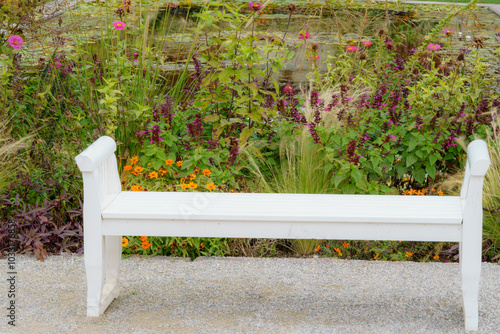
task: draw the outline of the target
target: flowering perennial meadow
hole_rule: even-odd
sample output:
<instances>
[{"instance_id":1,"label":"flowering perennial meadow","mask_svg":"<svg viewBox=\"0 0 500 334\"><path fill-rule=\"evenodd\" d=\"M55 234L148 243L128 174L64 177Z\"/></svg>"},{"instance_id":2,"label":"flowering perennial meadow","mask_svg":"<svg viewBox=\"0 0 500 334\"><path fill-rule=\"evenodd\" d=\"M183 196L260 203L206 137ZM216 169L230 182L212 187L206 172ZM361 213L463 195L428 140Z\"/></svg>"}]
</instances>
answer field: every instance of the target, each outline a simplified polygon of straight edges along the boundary
<instances>
[{"instance_id":1,"label":"flowering perennial meadow","mask_svg":"<svg viewBox=\"0 0 500 334\"><path fill-rule=\"evenodd\" d=\"M130 31L134 36L115 33L103 39L98 51L89 48L77 57L57 50L65 44L66 37L54 36L50 45L55 48L50 58L40 58L34 69L45 73L37 79L23 77L22 53L15 52L31 42L11 33L3 49L9 52L8 76L2 87L9 98L0 101L2 109L15 119L12 132L27 135L27 130L40 126L39 141L30 148L30 156L38 165L34 170L54 160L36 152L72 152L87 144L92 136L106 134L116 137L122 186L129 191L197 191L218 192L261 191L291 160L279 150L302 135L309 151L319 152L315 164L325 176L327 192L396 194L424 196L445 194L436 184L459 168L463 152L459 144L476 136L484 138L492 126L500 101L485 76L487 70L479 56L479 50L495 42L478 36L464 40L460 48L453 48L453 31L442 22L433 32L415 32L403 39L394 25L364 31L361 38L330 45L310 43L315 25L307 23L291 31L293 43L302 43L304 48L292 51L285 33L278 38L261 35L254 27L269 24L269 18L256 20L256 16L271 10L257 1L242 5L240 13L225 3L215 10L210 4L198 13L200 20L196 32L205 39L188 50L179 49L176 54L157 39L140 40L148 34L136 33L131 17L137 9L130 0L125 0L114 8L106 25L109 29ZM385 242L367 245L348 240L315 242L309 251L326 256L373 259L417 260L434 251L430 258L442 262L453 256L410 243ZM163 238L141 236L121 238L125 254L157 254L191 256L228 253L227 239ZM291 80L283 86L274 79L289 60L294 58L293 52L304 52L311 70L307 77L311 88L307 91ZM173 79L152 65L150 57L193 67ZM168 1L164 7L179 14L185 5ZM371 14L353 10L356 20L369 20ZM289 21L297 11L295 4L287 4ZM20 204L29 208L30 203L19 190ZM224 34L213 34L212 27L224 27ZM22 181L32 193L39 186ZM65 140L69 132L76 137L74 141ZM320 51L331 52L328 56L320 57ZM43 195L33 196L39 203ZM101 60L104 49L108 59Z\"/></svg>"}]
</instances>

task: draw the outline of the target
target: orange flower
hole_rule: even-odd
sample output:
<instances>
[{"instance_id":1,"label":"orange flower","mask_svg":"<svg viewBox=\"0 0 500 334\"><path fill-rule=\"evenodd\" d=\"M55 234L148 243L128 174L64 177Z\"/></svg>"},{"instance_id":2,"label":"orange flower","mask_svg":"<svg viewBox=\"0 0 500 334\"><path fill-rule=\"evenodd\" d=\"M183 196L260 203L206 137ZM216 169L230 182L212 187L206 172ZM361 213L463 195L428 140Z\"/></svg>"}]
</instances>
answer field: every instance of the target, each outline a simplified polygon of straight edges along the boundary
<instances>
[{"instance_id":1,"label":"orange flower","mask_svg":"<svg viewBox=\"0 0 500 334\"><path fill-rule=\"evenodd\" d=\"M439 190L438 194L439 196L443 196L444 194L442 190Z\"/></svg>"},{"instance_id":2,"label":"orange flower","mask_svg":"<svg viewBox=\"0 0 500 334\"><path fill-rule=\"evenodd\" d=\"M413 252L406 252L405 256L407 257L411 257L413 254Z\"/></svg>"},{"instance_id":3,"label":"orange flower","mask_svg":"<svg viewBox=\"0 0 500 334\"><path fill-rule=\"evenodd\" d=\"M197 248L200 250L204 248L204 246L203 242L201 242L199 247Z\"/></svg>"},{"instance_id":4,"label":"orange flower","mask_svg":"<svg viewBox=\"0 0 500 334\"><path fill-rule=\"evenodd\" d=\"M151 179L154 178L158 178L158 173L153 171L154 172L150 172L149 174L149 178Z\"/></svg>"},{"instance_id":5,"label":"orange flower","mask_svg":"<svg viewBox=\"0 0 500 334\"><path fill-rule=\"evenodd\" d=\"M142 242L146 241L148 237L146 236L140 236L140 238Z\"/></svg>"},{"instance_id":6,"label":"orange flower","mask_svg":"<svg viewBox=\"0 0 500 334\"><path fill-rule=\"evenodd\" d=\"M334 248L334 251L338 253L342 253L341 252L339 248Z\"/></svg>"},{"instance_id":7,"label":"orange flower","mask_svg":"<svg viewBox=\"0 0 500 334\"><path fill-rule=\"evenodd\" d=\"M161 176L165 175L168 171L167 169L162 168L161 167L159 171Z\"/></svg>"},{"instance_id":8,"label":"orange flower","mask_svg":"<svg viewBox=\"0 0 500 334\"><path fill-rule=\"evenodd\" d=\"M189 186L190 189L195 189L199 186L195 183L193 182L190 182L188 186Z\"/></svg>"},{"instance_id":9,"label":"orange flower","mask_svg":"<svg viewBox=\"0 0 500 334\"><path fill-rule=\"evenodd\" d=\"M315 252L319 252L320 248L321 248L319 244L314 250Z\"/></svg>"},{"instance_id":10,"label":"orange flower","mask_svg":"<svg viewBox=\"0 0 500 334\"><path fill-rule=\"evenodd\" d=\"M198 175L200 170L199 169L198 167L194 167L193 172L195 175Z\"/></svg>"},{"instance_id":11,"label":"orange flower","mask_svg":"<svg viewBox=\"0 0 500 334\"><path fill-rule=\"evenodd\" d=\"M439 259L439 255L436 255L432 258L435 259Z\"/></svg>"},{"instance_id":12,"label":"orange flower","mask_svg":"<svg viewBox=\"0 0 500 334\"><path fill-rule=\"evenodd\" d=\"M137 165L134 169L133 175L137 175L141 173L143 171L143 167L138 166Z\"/></svg>"},{"instance_id":13,"label":"orange flower","mask_svg":"<svg viewBox=\"0 0 500 334\"><path fill-rule=\"evenodd\" d=\"M379 253L377 253L374 257L374 259L377 259L379 257Z\"/></svg>"},{"instance_id":14,"label":"orange flower","mask_svg":"<svg viewBox=\"0 0 500 334\"><path fill-rule=\"evenodd\" d=\"M152 164L150 163L146 164L149 166Z\"/></svg>"},{"instance_id":15,"label":"orange flower","mask_svg":"<svg viewBox=\"0 0 500 334\"><path fill-rule=\"evenodd\" d=\"M194 180L196 178L196 174L190 174L188 175L190 179L190 180Z\"/></svg>"},{"instance_id":16,"label":"orange flower","mask_svg":"<svg viewBox=\"0 0 500 334\"><path fill-rule=\"evenodd\" d=\"M344 248L348 248L349 247L349 243L344 242L343 245Z\"/></svg>"},{"instance_id":17,"label":"orange flower","mask_svg":"<svg viewBox=\"0 0 500 334\"><path fill-rule=\"evenodd\" d=\"M143 189L144 188L138 185L135 185L131 187L131 191L142 191Z\"/></svg>"},{"instance_id":18,"label":"orange flower","mask_svg":"<svg viewBox=\"0 0 500 334\"><path fill-rule=\"evenodd\" d=\"M122 237L122 247L126 247L128 245L129 241L126 237Z\"/></svg>"},{"instance_id":19,"label":"orange flower","mask_svg":"<svg viewBox=\"0 0 500 334\"><path fill-rule=\"evenodd\" d=\"M168 166L172 166L174 162L172 159L167 159L165 162L166 165Z\"/></svg>"},{"instance_id":20,"label":"orange flower","mask_svg":"<svg viewBox=\"0 0 500 334\"><path fill-rule=\"evenodd\" d=\"M146 240L147 241L143 241L141 246L143 249L147 249L151 246L150 242Z\"/></svg>"},{"instance_id":21,"label":"orange flower","mask_svg":"<svg viewBox=\"0 0 500 334\"><path fill-rule=\"evenodd\" d=\"M132 157L130 161L131 163L131 165L133 165L137 163L139 159L138 158L137 156L133 157Z\"/></svg>"},{"instance_id":22,"label":"orange flower","mask_svg":"<svg viewBox=\"0 0 500 334\"><path fill-rule=\"evenodd\" d=\"M206 185L206 188L210 191L214 190L216 187L214 183L210 183Z\"/></svg>"},{"instance_id":23,"label":"orange flower","mask_svg":"<svg viewBox=\"0 0 500 334\"><path fill-rule=\"evenodd\" d=\"M180 185L182 189L187 189L188 187L188 185L186 184L182 184Z\"/></svg>"},{"instance_id":24,"label":"orange flower","mask_svg":"<svg viewBox=\"0 0 500 334\"><path fill-rule=\"evenodd\" d=\"M205 169L202 171L204 175L208 177L211 173L212 172L208 169Z\"/></svg>"},{"instance_id":25,"label":"orange flower","mask_svg":"<svg viewBox=\"0 0 500 334\"><path fill-rule=\"evenodd\" d=\"M130 165L128 165L124 167L124 171L130 171L132 168L132 166Z\"/></svg>"},{"instance_id":26,"label":"orange flower","mask_svg":"<svg viewBox=\"0 0 500 334\"><path fill-rule=\"evenodd\" d=\"M178 167L182 167L183 163L183 161L181 160L179 161L177 161L176 164Z\"/></svg>"}]
</instances>

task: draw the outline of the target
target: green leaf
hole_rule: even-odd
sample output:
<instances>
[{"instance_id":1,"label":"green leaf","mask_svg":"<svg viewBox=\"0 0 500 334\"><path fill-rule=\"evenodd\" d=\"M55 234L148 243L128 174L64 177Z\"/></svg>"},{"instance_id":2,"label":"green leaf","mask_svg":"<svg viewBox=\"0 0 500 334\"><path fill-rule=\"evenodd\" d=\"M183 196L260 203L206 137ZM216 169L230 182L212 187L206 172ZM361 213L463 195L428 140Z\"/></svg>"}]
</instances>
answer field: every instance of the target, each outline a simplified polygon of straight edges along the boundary
<instances>
[{"instance_id":1,"label":"green leaf","mask_svg":"<svg viewBox=\"0 0 500 334\"><path fill-rule=\"evenodd\" d=\"M422 168L419 169L412 173L415 180L421 184L424 182L425 178L425 172Z\"/></svg>"},{"instance_id":2,"label":"green leaf","mask_svg":"<svg viewBox=\"0 0 500 334\"><path fill-rule=\"evenodd\" d=\"M406 161L406 166L409 167L414 164L414 163L418 161L418 157L415 154L411 153L407 156Z\"/></svg>"},{"instance_id":3,"label":"green leaf","mask_svg":"<svg viewBox=\"0 0 500 334\"><path fill-rule=\"evenodd\" d=\"M429 166L427 166L425 170L426 170L427 174L433 179L435 178L436 174L436 167L433 165Z\"/></svg>"},{"instance_id":4,"label":"green leaf","mask_svg":"<svg viewBox=\"0 0 500 334\"><path fill-rule=\"evenodd\" d=\"M346 179L346 176L343 174L338 174L336 175L335 175L334 179L335 187L338 187L339 184Z\"/></svg>"},{"instance_id":5,"label":"green leaf","mask_svg":"<svg viewBox=\"0 0 500 334\"><path fill-rule=\"evenodd\" d=\"M204 121L207 122L215 122L219 120L220 116L216 114L213 114L205 116Z\"/></svg>"},{"instance_id":6,"label":"green leaf","mask_svg":"<svg viewBox=\"0 0 500 334\"><path fill-rule=\"evenodd\" d=\"M251 128L253 129L248 128L244 128L241 133L239 139L240 145L244 145L247 141L248 139L253 133L255 129Z\"/></svg>"},{"instance_id":7,"label":"green leaf","mask_svg":"<svg viewBox=\"0 0 500 334\"><path fill-rule=\"evenodd\" d=\"M434 154L429 156L429 161L430 165L435 165L436 161L438 160L438 156Z\"/></svg>"},{"instance_id":8,"label":"green leaf","mask_svg":"<svg viewBox=\"0 0 500 334\"><path fill-rule=\"evenodd\" d=\"M415 139L411 140L410 141L408 147L408 151L413 151L418 144L418 141Z\"/></svg>"},{"instance_id":9,"label":"green leaf","mask_svg":"<svg viewBox=\"0 0 500 334\"><path fill-rule=\"evenodd\" d=\"M407 173L408 169L404 165L400 165L396 167L396 170L399 176L402 177Z\"/></svg>"}]
</instances>

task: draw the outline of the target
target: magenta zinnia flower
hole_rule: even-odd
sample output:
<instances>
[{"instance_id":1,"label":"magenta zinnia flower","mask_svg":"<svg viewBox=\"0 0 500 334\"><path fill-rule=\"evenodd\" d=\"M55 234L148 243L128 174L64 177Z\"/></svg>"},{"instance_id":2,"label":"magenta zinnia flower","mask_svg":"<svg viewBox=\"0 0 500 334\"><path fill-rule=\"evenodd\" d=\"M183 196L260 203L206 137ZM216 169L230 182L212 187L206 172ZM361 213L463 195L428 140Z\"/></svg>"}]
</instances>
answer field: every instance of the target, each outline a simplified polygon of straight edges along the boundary
<instances>
[{"instance_id":1,"label":"magenta zinnia flower","mask_svg":"<svg viewBox=\"0 0 500 334\"><path fill-rule=\"evenodd\" d=\"M299 33L299 39L303 39L306 40L310 38L310 35L308 31L305 31L305 34Z\"/></svg>"},{"instance_id":2,"label":"magenta zinnia flower","mask_svg":"<svg viewBox=\"0 0 500 334\"><path fill-rule=\"evenodd\" d=\"M347 52L354 52L358 50L356 46L347 46L346 48Z\"/></svg>"},{"instance_id":3,"label":"magenta zinnia flower","mask_svg":"<svg viewBox=\"0 0 500 334\"><path fill-rule=\"evenodd\" d=\"M431 50L435 51L433 50L438 50L442 47L438 44L429 44L427 48L427 49Z\"/></svg>"},{"instance_id":4,"label":"magenta zinnia flower","mask_svg":"<svg viewBox=\"0 0 500 334\"><path fill-rule=\"evenodd\" d=\"M262 4L258 2L249 2L249 6L253 11L257 11L261 9L262 8Z\"/></svg>"},{"instance_id":5,"label":"magenta zinnia flower","mask_svg":"<svg viewBox=\"0 0 500 334\"><path fill-rule=\"evenodd\" d=\"M364 41L363 43L365 47L368 47L372 45L373 43L370 41Z\"/></svg>"},{"instance_id":6,"label":"magenta zinnia flower","mask_svg":"<svg viewBox=\"0 0 500 334\"><path fill-rule=\"evenodd\" d=\"M112 23L115 28L115 30L123 30L125 27L125 23L124 23L120 21L117 21Z\"/></svg>"},{"instance_id":7,"label":"magenta zinnia flower","mask_svg":"<svg viewBox=\"0 0 500 334\"><path fill-rule=\"evenodd\" d=\"M16 50L21 48L23 43L23 39L20 36L16 35L12 35L8 40L9 45L14 49L16 49Z\"/></svg>"},{"instance_id":8,"label":"magenta zinnia flower","mask_svg":"<svg viewBox=\"0 0 500 334\"><path fill-rule=\"evenodd\" d=\"M452 30L445 28L443 31L444 34L449 37L450 36L453 34L453 30Z\"/></svg>"}]
</instances>

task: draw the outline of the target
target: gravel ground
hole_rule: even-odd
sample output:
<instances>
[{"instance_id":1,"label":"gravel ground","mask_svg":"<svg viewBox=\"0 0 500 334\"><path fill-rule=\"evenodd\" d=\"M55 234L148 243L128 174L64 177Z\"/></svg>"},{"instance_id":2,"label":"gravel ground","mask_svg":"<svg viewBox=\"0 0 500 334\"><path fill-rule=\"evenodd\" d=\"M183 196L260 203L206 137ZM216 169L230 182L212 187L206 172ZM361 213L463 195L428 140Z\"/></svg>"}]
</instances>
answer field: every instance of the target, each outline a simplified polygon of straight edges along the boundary
<instances>
[{"instance_id":1,"label":"gravel ground","mask_svg":"<svg viewBox=\"0 0 500 334\"><path fill-rule=\"evenodd\" d=\"M44 263L26 255L17 255L16 260L18 274L16 285L16 327L8 326L6 315L1 316L0 333L250 333L464 333L459 264L370 261L351 261L334 259L256 258L200 258L192 262L164 257L142 258L134 257L121 261L121 294L99 318L86 318L86 281L83 256L50 256ZM500 333L500 265L483 262L480 289L479 312L479 333ZM7 283L3 278L2 308L5 315ZM1 260L2 267L7 269L6 260Z\"/></svg>"}]
</instances>

